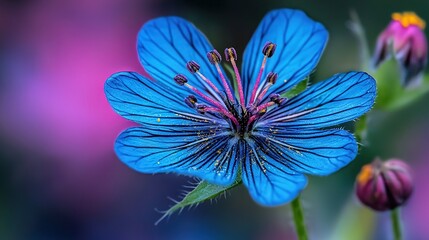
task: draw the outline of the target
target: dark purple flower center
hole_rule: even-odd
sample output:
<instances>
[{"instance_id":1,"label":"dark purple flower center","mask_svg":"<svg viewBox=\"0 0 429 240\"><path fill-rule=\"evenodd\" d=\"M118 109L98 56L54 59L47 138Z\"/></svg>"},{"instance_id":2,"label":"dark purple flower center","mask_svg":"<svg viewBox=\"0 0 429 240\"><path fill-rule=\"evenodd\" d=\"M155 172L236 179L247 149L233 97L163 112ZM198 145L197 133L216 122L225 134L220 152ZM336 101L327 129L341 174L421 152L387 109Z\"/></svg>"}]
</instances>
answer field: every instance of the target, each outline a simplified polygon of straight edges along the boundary
<instances>
[{"instance_id":1,"label":"dark purple flower center","mask_svg":"<svg viewBox=\"0 0 429 240\"><path fill-rule=\"evenodd\" d=\"M268 58L272 57L277 45L271 42L267 42L262 50L263 58L259 72L248 103L246 104L242 85L242 81L236 64L237 54L234 48L229 48L225 49L225 57L226 61L230 62L234 71L234 77L238 99L235 97L233 89L231 89L220 67L220 63L223 59L217 50L213 50L207 53L207 57L210 63L215 66L222 82L223 89L218 89L215 84L206 77L200 72L200 65L194 61L189 61L186 66L190 73L196 74L206 88L204 92L191 85L183 74L179 74L174 77L175 82L180 85L188 88L196 95L190 95L185 99L185 103L190 107L195 109L200 114L210 115L211 117L222 118L228 122L232 130L232 134L240 138L245 138L251 133L253 128L259 119L267 112L270 107L283 104L286 99L275 93L271 94L268 98L264 98L271 86L275 84L279 75L270 71L262 81L262 77L266 64ZM208 103L204 104L198 103L198 97L203 99Z\"/></svg>"}]
</instances>

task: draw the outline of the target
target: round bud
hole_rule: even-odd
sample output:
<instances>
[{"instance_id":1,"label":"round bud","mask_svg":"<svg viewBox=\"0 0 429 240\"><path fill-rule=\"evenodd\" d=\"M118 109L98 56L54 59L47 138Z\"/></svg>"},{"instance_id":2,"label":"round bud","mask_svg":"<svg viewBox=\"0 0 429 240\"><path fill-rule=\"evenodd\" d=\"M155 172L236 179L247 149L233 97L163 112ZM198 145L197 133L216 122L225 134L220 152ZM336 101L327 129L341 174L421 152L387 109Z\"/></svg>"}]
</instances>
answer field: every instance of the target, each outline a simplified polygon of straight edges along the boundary
<instances>
[{"instance_id":1,"label":"round bud","mask_svg":"<svg viewBox=\"0 0 429 240\"><path fill-rule=\"evenodd\" d=\"M405 162L397 159L393 159L383 162L377 158L370 164L364 165L357 177L356 182L356 193L360 201L365 205L375 210L380 211L392 210L393 209L404 204L408 200L412 193L413 189L413 183L411 169Z\"/></svg>"}]
</instances>

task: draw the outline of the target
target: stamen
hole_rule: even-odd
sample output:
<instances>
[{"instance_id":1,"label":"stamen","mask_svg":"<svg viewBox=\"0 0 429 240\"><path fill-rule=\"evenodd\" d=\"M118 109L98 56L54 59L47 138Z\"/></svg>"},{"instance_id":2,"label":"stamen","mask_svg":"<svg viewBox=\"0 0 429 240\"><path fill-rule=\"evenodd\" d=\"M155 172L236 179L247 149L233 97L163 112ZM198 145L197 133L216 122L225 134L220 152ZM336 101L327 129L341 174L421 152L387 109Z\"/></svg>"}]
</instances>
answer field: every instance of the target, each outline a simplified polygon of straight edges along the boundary
<instances>
[{"instance_id":1,"label":"stamen","mask_svg":"<svg viewBox=\"0 0 429 240\"><path fill-rule=\"evenodd\" d=\"M262 52L264 55L263 61L262 61L259 73L258 74L251 96L250 100L250 104L253 104L255 99L257 90L258 90L262 74L265 68L267 59L273 56L274 53L277 45L271 42L267 42L264 47L263 46Z\"/></svg>"},{"instance_id":2,"label":"stamen","mask_svg":"<svg viewBox=\"0 0 429 240\"><path fill-rule=\"evenodd\" d=\"M237 56L236 52L234 48L229 48L225 49L225 57L227 61L230 61L233 67L236 78L236 80L238 88L239 98L241 106L244 107L245 103L244 100L244 96L242 84L240 75L238 69L236 65Z\"/></svg>"},{"instance_id":3,"label":"stamen","mask_svg":"<svg viewBox=\"0 0 429 240\"><path fill-rule=\"evenodd\" d=\"M200 72L200 65L194 61L189 61L186 66L188 70L192 73L197 74L197 75L201 81L202 80L207 83L210 87L206 86L207 90L219 101L222 101L222 99L220 96L220 92L218 88L214 85L212 81L211 81Z\"/></svg>"},{"instance_id":4,"label":"stamen","mask_svg":"<svg viewBox=\"0 0 429 240\"><path fill-rule=\"evenodd\" d=\"M260 117L266 113L268 105L275 105L270 103L271 104L269 104L265 107L261 105L261 109L255 108L253 114L249 119L247 124L248 126L253 123L256 119Z\"/></svg>"},{"instance_id":5,"label":"stamen","mask_svg":"<svg viewBox=\"0 0 429 240\"><path fill-rule=\"evenodd\" d=\"M182 86L189 81L187 79L183 74L178 74L173 78L176 83L181 86Z\"/></svg>"},{"instance_id":6,"label":"stamen","mask_svg":"<svg viewBox=\"0 0 429 240\"><path fill-rule=\"evenodd\" d=\"M203 98L207 101L211 103L217 107L216 109L223 114L229 118L235 123L238 124L238 122L236 118L223 106L220 103L206 95L193 86L187 83L187 80L185 76L181 74L179 74L175 76L174 79L179 85L183 85L187 87Z\"/></svg>"},{"instance_id":7,"label":"stamen","mask_svg":"<svg viewBox=\"0 0 429 240\"><path fill-rule=\"evenodd\" d=\"M280 106L282 104L288 99L283 97L282 97L278 94L274 94L276 93L272 94L269 96L271 101L275 103Z\"/></svg>"},{"instance_id":8,"label":"stamen","mask_svg":"<svg viewBox=\"0 0 429 240\"><path fill-rule=\"evenodd\" d=\"M221 62L222 58L220 54L217 50L215 50L215 49L207 53L207 57L210 63L213 64Z\"/></svg>"},{"instance_id":9,"label":"stamen","mask_svg":"<svg viewBox=\"0 0 429 240\"><path fill-rule=\"evenodd\" d=\"M189 61L186 66L187 68L191 73L195 73L199 71L200 67L200 65L194 61Z\"/></svg>"},{"instance_id":10,"label":"stamen","mask_svg":"<svg viewBox=\"0 0 429 240\"><path fill-rule=\"evenodd\" d=\"M276 104L276 102L272 101L265 103L261 105L256 108L255 112L258 113L262 111L266 111L266 108L270 107Z\"/></svg>"},{"instance_id":11,"label":"stamen","mask_svg":"<svg viewBox=\"0 0 429 240\"><path fill-rule=\"evenodd\" d=\"M232 60L230 59L237 60L237 56L236 51L234 48L226 48L224 53L225 53L226 62L227 60L228 62Z\"/></svg>"},{"instance_id":12,"label":"stamen","mask_svg":"<svg viewBox=\"0 0 429 240\"><path fill-rule=\"evenodd\" d=\"M193 86L187 83L184 83L184 85L190 89L203 98L214 105L220 108L225 108L220 104L221 103L211 98L203 93Z\"/></svg>"},{"instance_id":13,"label":"stamen","mask_svg":"<svg viewBox=\"0 0 429 240\"><path fill-rule=\"evenodd\" d=\"M196 110L201 114L205 114L208 110L208 106L206 105L200 104L196 106Z\"/></svg>"},{"instance_id":14,"label":"stamen","mask_svg":"<svg viewBox=\"0 0 429 240\"><path fill-rule=\"evenodd\" d=\"M185 102L189 107L194 108L196 107L197 99L194 95L189 95L189 96L185 98Z\"/></svg>"},{"instance_id":15,"label":"stamen","mask_svg":"<svg viewBox=\"0 0 429 240\"><path fill-rule=\"evenodd\" d=\"M278 74L276 73L270 72L267 76L266 80L268 80L266 81L272 85L274 85L276 82L278 78Z\"/></svg>"},{"instance_id":16,"label":"stamen","mask_svg":"<svg viewBox=\"0 0 429 240\"><path fill-rule=\"evenodd\" d=\"M222 81L223 86L226 92L228 99L233 103L235 102L234 98L229 87L227 82L220 68L219 63L221 62L222 58L218 51L214 49L214 50L211 51L207 53L207 57L210 63L215 65L215 66L220 77Z\"/></svg>"},{"instance_id":17,"label":"stamen","mask_svg":"<svg viewBox=\"0 0 429 240\"><path fill-rule=\"evenodd\" d=\"M276 44L275 44L271 42L267 42L264 47L262 51L262 52L265 56L269 58L273 56L274 53L276 48Z\"/></svg>"},{"instance_id":18,"label":"stamen","mask_svg":"<svg viewBox=\"0 0 429 240\"><path fill-rule=\"evenodd\" d=\"M215 112L220 113L222 114L228 118L237 126L239 126L239 123L237 119L229 112L223 109L218 108L214 107L210 107L206 105L200 104L196 106L197 111L201 114L205 114L207 112Z\"/></svg>"},{"instance_id":19,"label":"stamen","mask_svg":"<svg viewBox=\"0 0 429 240\"><path fill-rule=\"evenodd\" d=\"M276 73L270 72L266 78L267 85L266 83L266 85L260 94L258 94L257 102L260 102L270 87L276 83L278 76L278 74Z\"/></svg>"},{"instance_id":20,"label":"stamen","mask_svg":"<svg viewBox=\"0 0 429 240\"><path fill-rule=\"evenodd\" d=\"M208 79L202 74L198 71L195 73L204 81L210 85L210 87L211 87L216 91L214 92L220 93L220 92L216 86Z\"/></svg>"}]
</instances>

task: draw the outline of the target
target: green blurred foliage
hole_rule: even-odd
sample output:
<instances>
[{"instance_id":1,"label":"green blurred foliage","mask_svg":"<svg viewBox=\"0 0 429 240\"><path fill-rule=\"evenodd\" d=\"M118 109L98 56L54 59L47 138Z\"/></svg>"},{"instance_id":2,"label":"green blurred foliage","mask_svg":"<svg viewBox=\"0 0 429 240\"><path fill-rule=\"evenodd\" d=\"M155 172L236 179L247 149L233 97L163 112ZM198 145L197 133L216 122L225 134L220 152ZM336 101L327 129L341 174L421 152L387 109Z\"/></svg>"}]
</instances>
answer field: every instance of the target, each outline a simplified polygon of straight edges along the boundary
<instances>
[{"instance_id":1,"label":"green blurred foliage","mask_svg":"<svg viewBox=\"0 0 429 240\"><path fill-rule=\"evenodd\" d=\"M400 76L399 67L394 60L390 60L380 66L380 67L373 75L377 82L378 94L375 106L375 109L380 109L386 111L394 111L412 104L419 99L429 92L429 75L424 76L422 84L418 86L411 88L406 88L400 84Z\"/></svg>"}]
</instances>

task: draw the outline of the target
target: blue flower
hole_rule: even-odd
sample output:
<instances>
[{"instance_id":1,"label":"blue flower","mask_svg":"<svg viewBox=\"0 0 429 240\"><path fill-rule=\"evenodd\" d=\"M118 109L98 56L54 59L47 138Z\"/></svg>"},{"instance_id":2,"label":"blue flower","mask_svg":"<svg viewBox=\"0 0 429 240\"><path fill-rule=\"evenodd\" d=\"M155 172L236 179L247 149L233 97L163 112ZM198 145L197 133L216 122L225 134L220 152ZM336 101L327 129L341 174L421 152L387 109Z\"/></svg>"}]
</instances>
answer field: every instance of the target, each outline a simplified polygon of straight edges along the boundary
<instances>
[{"instance_id":1,"label":"blue flower","mask_svg":"<svg viewBox=\"0 0 429 240\"><path fill-rule=\"evenodd\" d=\"M105 93L113 109L122 116L142 125L130 128L121 133L115 144L115 150L119 158L131 168L144 173L166 173L171 172L200 178L215 184L231 185L240 173L241 179L255 201L266 206L280 205L292 200L306 186L307 180L304 174L328 175L347 165L357 155L357 145L353 135L344 130L325 128L352 120L362 115L372 107L376 93L375 80L364 72L352 72L337 74L326 80L315 84L296 96L286 100L282 95L307 77L314 69L320 58L329 36L323 25L312 20L301 11L283 9L270 12L263 19L246 48L240 73L236 64L238 57L233 47L225 49L224 61L228 61L234 70L234 81L229 81L221 65L222 57L195 26L182 18L174 17L157 18L146 23L139 32L137 46L140 62L153 79L149 79L133 72L122 72L112 75L105 83Z\"/></svg>"}]
</instances>

